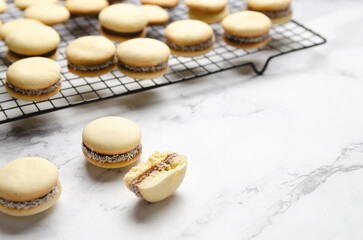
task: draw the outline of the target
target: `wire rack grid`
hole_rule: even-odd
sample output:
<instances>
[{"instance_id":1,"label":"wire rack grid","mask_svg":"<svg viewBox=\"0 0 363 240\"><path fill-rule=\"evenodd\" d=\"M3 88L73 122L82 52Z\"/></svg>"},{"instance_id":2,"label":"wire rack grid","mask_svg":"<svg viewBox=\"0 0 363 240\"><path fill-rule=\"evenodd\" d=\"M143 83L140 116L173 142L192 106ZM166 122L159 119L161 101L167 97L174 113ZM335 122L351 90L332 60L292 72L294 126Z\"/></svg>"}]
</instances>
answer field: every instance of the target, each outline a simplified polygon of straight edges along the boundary
<instances>
[{"instance_id":1,"label":"wire rack grid","mask_svg":"<svg viewBox=\"0 0 363 240\"><path fill-rule=\"evenodd\" d=\"M11 64L6 57L7 48L3 42L0 43L0 124L74 106L134 93L172 84L188 80L229 69L247 65L251 67L256 74L261 74L265 71L268 64L273 58L296 51L320 45L326 42L325 38L295 21L280 25L274 25L270 31L270 41L264 48L249 50L239 49L226 45L222 39L223 30L219 23L212 25L215 32L215 42L214 49L205 56L190 58L171 56L169 60L169 70L163 77L147 80L136 80L124 75L116 69L109 73L98 77L87 78L74 75L67 70L67 60L64 52L67 45L77 38L86 35L99 35L97 17L77 17L54 27L62 37L58 48L59 54L57 61L61 67L62 89L58 94L45 101L31 102L14 99L6 92L4 85L7 67ZM22 18L22 12L10 3L8 3L8 10L0 16L4 23L17 18ZM182 0L178 7L168 10L172 21L187 18L187 10ZM148 37L164 40L164 26L147 27ZM244 1L230 0L228 6L231 12L241 11L244 6ZM253 61L253 57L262 54L262 68L258 69ZM138 1L133 0L128 2L139 4Z\"/></svg>"}]
</instances>

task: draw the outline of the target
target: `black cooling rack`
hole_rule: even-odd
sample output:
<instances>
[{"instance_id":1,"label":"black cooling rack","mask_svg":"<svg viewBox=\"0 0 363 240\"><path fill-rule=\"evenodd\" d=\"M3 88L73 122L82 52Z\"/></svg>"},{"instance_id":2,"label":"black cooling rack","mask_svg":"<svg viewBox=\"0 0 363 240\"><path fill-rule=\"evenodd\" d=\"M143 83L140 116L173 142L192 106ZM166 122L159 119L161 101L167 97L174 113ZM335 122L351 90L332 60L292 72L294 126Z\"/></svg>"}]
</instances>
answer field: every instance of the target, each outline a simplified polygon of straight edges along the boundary
<instances>
[{"instance_id":1,"label":"black cooling rack","mask_svg":"<svg viewBox=\"0 0 363 240\"><path fill-rule=\"evenodd\" d=\"M57 62L61 65L62 77L62 90L56 95L46 101L30 102L14 99L6 91L4 85L7 67L11 64L6 58L6 47L4 42L0 42L0 124L74 106L116 97L143 91L180 82L241 66L250 66L256 74L262 74L266 69L270 61L274 58L282 55L320 45L326 42L325 38L295 21L280 25L274 25L270 32L272 40L263 48L251 50L242 50L226 45L221 38L223 31L219 23L212 26L215 32L216 40L214 49L205 56L193 58L187 58L171 56L169 63L169 71L162 77L149 80L138 80L125 76L115 68L112 72L98 77L88 78L79 77L70 73L67 68L67 62L64 52L67 45L78 37L86 35L99 35L97 28L98 23L97 18L89 17L77 17L55 27L61 36L61 42L58 49L60 53ZM0 16L3 22L7 22L13 19L22 18L22 12L14 7L12 3L8 3L8 10ZM171 21L187 18L187 9L181 1L178 7L169 10ZM164 26L148 27L147 37L163 40ZM229 0L229 7L232 12L240 11L244 6L244 1L236 0ZM259 60L261 67L257 68L256 60ZM138 5L138 1L127 1Z\"/></svg>"}]
</instances>

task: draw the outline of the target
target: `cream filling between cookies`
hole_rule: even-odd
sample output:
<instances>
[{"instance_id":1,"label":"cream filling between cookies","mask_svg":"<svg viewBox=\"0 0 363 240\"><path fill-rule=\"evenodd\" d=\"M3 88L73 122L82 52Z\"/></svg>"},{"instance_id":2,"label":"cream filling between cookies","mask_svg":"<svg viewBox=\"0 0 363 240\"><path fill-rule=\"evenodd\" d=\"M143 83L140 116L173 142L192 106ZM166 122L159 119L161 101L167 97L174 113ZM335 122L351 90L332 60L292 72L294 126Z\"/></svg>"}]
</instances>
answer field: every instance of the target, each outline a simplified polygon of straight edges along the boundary
<instances>
[{"instance_id":1,"label":"cream filling between cookies","mask_svg":"<svg viewBox=\"0 0 363 240\"><path fill-rule=\"evenodd\" d=\"M43 89L39 89L27 90L19 88L13 85L7 81L6 84L8 87L10 89L18 93L19 93L30 96L40 96L40 95L55 91L60 85L61 84L61 80L58 80L57 82L49 87Z\"/></svg>"},{"instance_id":2,"label":"cream filling between cookies","mask_svg":"<svg viewBox=\"0 0 363 240\"><path fill-rule=\"evenodd\" d=\"M150 176L153 172L158 171L162 171L167 169L170 167L170 163L174 157L178 156L178 154L177 153L174 153L170 154L162 161L152 166L146 171L141 174L132 181L130 185L131 190L135 193L136 196L141 197L142 197L138 189L137 185L143 181L146 177Z\"/></svg>"},{"instance_id":3,"label":"cream filling between cookies","mask_svg":"<svg viewBox=\"0 0 363 240\"><path fill-rule=\"evenodd\" d=\"M260 12L264 14L270 18L277 18L286 16L290 14L291 12L292 11L290 5L288 8L281 10L275 11L259 10L255 10L249 7L248 6L248 10L256 11Z\"/></svg>"},{"instance_id":4,"label":"cream filling between cookies","mask_svg":"<svg viewBox=\"0 0 363 240\"><path fill-rule=\"evenodd\" d=\"M180 51L191 52L204 50L208 48L213 45L214 41L214 37L213 37L205 42L199 44L193 45L184 46L180 45L174 43L168 39L166 39L166 44L171 48L175 50Z\"/></svg>"},{"instance_id":5,"label":"cream filling between cookies","mask_svg":"<svg viewBox=\"0 0 363 240\"><path fill-rule=\"evenodd\" d=\"M269 33L264 34L260 36L252 37L241 37L233 35L229 33L225 32L224 35L224 36L228 41L239 44L249 44L261 42L265 40L269 37Z\"/></svg>"},{"instance_id":6,"label":"cream filling between cookies","mask_svg":"<svg viewBox=\"0 0 363 240\"><path fill-rule=\"evenodd\" d=\"M59 191L58 187L58 183L57 183L48 194L44 195L44 196L33 200L20 202L10 201L0 197L0 205L1 203L4 207L13 209L22 210L26 210L30 208L36 207L48 201L54 197L57 193Z\"/></svg>"},{"instance_id":7,"label":"cream filling between cookies","mask_svg":"<svg viewBox=\"0 0 363 240\"><path fill-rule=\"evenodd\" d=\"M129 161L131 160L139 153L141 145L139 144L137 147L130 151L125 153L120 154L110 155L103 154L96 152L89 148L83 143L82 145L82 149L85 154L91 159L102 163L116 163L125 161Z\"/></svg>"},{"instance_id":8,"label":"cream filling between cookies","mask_svg":"<svg viewBox=\"0 0 363 240\"><path fill-rule=\"evenodd\" d=\"M9 50L9 53L14 56L21 59L21 58L36 57L50 57L54 55L56 53L57 49L57 48L54 49L46 53L37 55L36 54L34 55L29 55L17 53L11 50Z\"/></svg>"},{"instance_id":9,"label":"cream filling between cookies","mask_svg":"<svg viewBox=\"0 0 363 240\"><path fill-rule=\"evenodd\" d=\"M142 67L132 66L124 63L120 61L118 63L119 67L120 67L133 72L138 72L147 73L160 71L164 69L168 66L168 62L165 62L161 64L155 66L147 67Z\"/></svg>"},{"instance_id":10,"label":"cream filling between cookies","mask_svg":"<svg viewBox=\"0 0 363 240\"><path fill-rule=\"evenodd\" d=\"M103 70L108 68L114 65L116 61L114 57L111 58L111 59L103 63L95 65L82 65L76 64L69 62L68 63L68 67L77 71L84 72L89 72Z\"/></svg>"},{"instance_id":11,"label":"cream filling between cookies","mask_svg":"<svg viewBox=\"0 0 363 240\"><path fill-rule=\"evenodd\" d=\"M138 31L134 32L118 32L107 28L103 26L101 26L103 32L109 35L120 37L129 38L136 37L140 35L141 35L144 30L144 28Z\"/></svg>"}]
</instances>

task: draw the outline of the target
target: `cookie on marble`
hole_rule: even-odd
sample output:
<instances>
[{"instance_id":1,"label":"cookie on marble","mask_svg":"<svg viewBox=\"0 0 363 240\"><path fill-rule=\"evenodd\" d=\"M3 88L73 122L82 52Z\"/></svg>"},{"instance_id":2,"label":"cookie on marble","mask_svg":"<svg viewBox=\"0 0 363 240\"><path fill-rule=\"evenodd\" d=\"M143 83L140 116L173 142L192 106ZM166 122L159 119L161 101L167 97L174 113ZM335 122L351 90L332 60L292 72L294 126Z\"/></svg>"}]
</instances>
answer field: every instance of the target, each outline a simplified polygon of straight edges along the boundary
<instances>
[{"instance_id":1,"label":"cookie on marble","mask_svg":"<svg viewBox=\"0 0 363 240\"><path fill-rule=\"evenodd\" d=\"M212 28L207 24L201 21L197 20L180 20L171 23L166 27L165 31L166 43L169 47L171 51L174 55L185 57L194 57L204 55L213 49L214 41L214 33Z\"/></svg>"},{"instance_id":2,"label":"cookie on marble","mask_svg":"<svg viewBox=\"0 0 363 240\"><path fill-rule=\"evenodd\" d=\"M87 160L94 165L104 168L118 168L130 165L138 160L142 153L141 136L141 132L138 126L130 120L124 118L111 116L112 117L105 117L97 119L88 124L83 131L82 136L83 142L82 147L83 153Z\"/></svg>"},{"instance_id":3,"label":"cookie on marble","mask_svg":"<svg viewBox=\"0 0 363 240\"><path fill-rule=\"evenodd\" d=\"M179 4L179 0L141 0L142 5L143 4L146 4L157 5L164 8L171 8L175 7Z\"/></svg>"},{"instance_id":4,"label":"cookie on marble","mask_svg":"<svg viewBox=\"0 0 363 240\"><path fill-rule=\"evenodd\" d=\"M53 3L53 4L57 3L58 0L14 0L14 5L20 9L23 10L28 7L32 5L44 3Z\"/></svg>"},{"instance_id":5,"label":"cookie on marble","mask_svg":"<svg viewBox=\"0 0 363 240\"><path fill-rule=\"evenodd\" d=\"M243 11L234 13L226 17L222 22L222 26L225 31L223 35L223 38L226 43L237 48L250 49L259 48L267 44L270 38L269 35L269 31L271 27L271 22L269 18L265 15L259 12L251 11Z\"/></svg>"},{"instance_id":6,"label":"cookie on marble","mask_svg":"<svg viewBox=\"0 0 363 240\"><path fill-rule=\"evenodd\" d=\"M167 11L162 8L161 7L156 5L152 5L146 4L147 5L142 5L138 7L143 11L146 16L148 21L148 25L161 25L166 23L169 21L170 17Z\"/></svg>"},{"instance_id":7,"label":"cookie on marble","mask_svg":"<svg viewBox=\"0 0 363 240\"><path fill-rule=\"evenodd\" d=\"M146 16L140 8L135 5L130 4L126 3L120 3L118 4L114 4L102 10L99 15L99 20L100 24L99 29L102 34L108 38L115 41L120 42L128 40L134 38L140 38L145 37L146 33L146 28L148 21Z\"/></svg>"},{"instance_id":8,"label":"cookie on marble","mask_svg":"<svg viewBox=\"0 0 363 240\"><path fill-rule=\"evenodd\" d=\"M30 58L23 59L14 63L7 69L6 76L5 87L9 94L18 99L29 101L40 101L45 100L58 93L61 88L61 77L59 64L53 60L41 57L32 57Z\"/></svg>"},{"instance_id":9,"label":"cookie on marble","mask_svg":"<svg viewBox=\"0 0 363 240\"><path fill-rule=\"evenodd\" d=\"M169 151L167 152L156 152L150 156L147 162L141 163L133 168L125 175L124 180L127 187L130 191L134 192L136 196L141 197L149 202L158 202L163 200L172 195L182 183L187 169L187 157L183 155L180 155L174 152Z\"/></svg>"},{"instance_id":10,"label":"cookie on marble","mask_svg":"<svg viewBox=\"0 0 363 240\"><path fill-rule=\"evenodd\" d=\"M273 24L282 24L290 21L292 17L291 0L247 0L247 9L260 12L268 16Z\"/></svg>"},{"instance_id":11,"label":"cookie on marble","mask_svg":"<svg viewBox=\"0 0 363 240\"><path fill-rule=\"evenodd\" d=\"M5 1L4 0L0 0L0 13L4 13L6 11L7 7L7 5Z\"/></svg>"},{"instance_id":12,"label":"cookie on marble","mask_svg":"<svg viewBox=\"0 0 363 240\"><path fill-rule=\"evenodd\" d=\"M69 10L72 16L90 16L99 14L102 10L103 9L109 5L108 1L106 0L67 0L65 3L65 7Z\"/></svg>"},{"instance_id":13,"label":"cookie on marble","mask_svg":"<svg viewBox=\"0 0 363 240\"><path fill-rule=\"evenodd\" d=\"M68 45L65 51L66 56L68 60L68 67L69 71L77 75L87 77L92 77L101 75L111 71L116 65L116 60L115 56L116 48L114 44L108 39L102 36L85 36L77 39Z\"/></svg>"},{"instance_id":14,"label":"cookie on marble","mask_svg":"<svg viewBox=\"0 0 363 240\"><path fill-rule=\"evenodd\" d=\"M68 9L65 7L60 5L54 4L37 4L29 7L25 9L24 13L23 11L24 18L34 19L39 21L45 24L50 26L55 25L66 22L70 17L70 13Z\"/></svg>"},{"instance_id":15,"label":"cookie on marble","mask_svg":"<svg viewBox=\"0 0 363 240\"><path fill-rule=\"evenodd\" d=\"M14 216L27 216L37 214L46 210L55 204L61 194L61 185L58 178L58 171L55 165L51 162L45 159L37 157L26 157L12 161L0 168L0 211L6 214Z\"/></svg>"},{"instance_id":16,"label":"cookie on marble","mask_svg":"<svg viewBox=\"0 0 363 240\"><path fill-rule=\"evenodd\" d=\"M8 48L7 57L10 61L14 62L20 59L37 56L43 57L47 57L52 59L56 59L58 55L57 47L60 41L60 37L58 33L51 27L43 25L32 25L27 27L22 27L16 30L12 31L6 35L5 42Z\"/></svg>"},{"instance_id":17,"label":"cookie on marble","mask_svg":"<svg viewBox=\"0 0 363 240\"><path fill-rule=\"evenodd\" d=\"M227 0L186 0L185 3L189 8L188 16L192 19L200 20L209 24L217 23L223 20L223 18L227 16L229 13L229 9L225 6L227 6Z\"/></svg>"},{"instance_id":18,"label":"cookie on marble","mask_svg":"<svg viewBox=\"0 0 363 240\"><path fill-rule=\"evenodd\" d=\"M43 25L40 21L31 19L17 19L4 23L0 28L0 36L2 40L5 40L6 35L12 31L24 27L26 28L30 26L37 25Z\"/></svg>"}]
</instances>

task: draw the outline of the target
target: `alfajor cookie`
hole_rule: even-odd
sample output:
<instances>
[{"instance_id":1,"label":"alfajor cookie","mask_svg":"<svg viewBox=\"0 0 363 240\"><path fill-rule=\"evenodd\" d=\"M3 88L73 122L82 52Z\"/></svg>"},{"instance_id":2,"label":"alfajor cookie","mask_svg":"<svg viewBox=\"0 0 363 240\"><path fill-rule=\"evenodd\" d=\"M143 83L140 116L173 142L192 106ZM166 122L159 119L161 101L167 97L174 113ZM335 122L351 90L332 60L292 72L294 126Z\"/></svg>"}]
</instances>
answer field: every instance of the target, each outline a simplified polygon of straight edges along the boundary
<instances>
[{"instance_id":1,"label":"alfajor cookie","mask_svg":"<svg viewBox=\"0 0 363 240\"><path fill-rule=\"evenodd\" d=\"M10 162L1 168L0 169L0 211L6 214L14 216L27 216L37 214L46 210L55 204L61 194L61 185L58 178L58 171L55 165L51 162L45 159L37 157L25 157Z\"/></svg>"},{"instance_id":2,"label":"alfajor cookie","mask_svg":"<svg viewBox=\"0 0 363 240\"><path fill-rule=\"evenodd\" d=\"M106 0L67 0L65 3L65 7L69 10L72 16L90 16L99 14L102 10L103 9L109 5L108 1Z\"/></svg>"},{"instance_id":3,"label":"alfajor cookie","mask_svg":"<svg viewBox=\"0 0 363 240\"><path fill-rule=\"evenodd\" d=\"M95 120L88 124L83 131L82 136L83 141L82 148L84 155L89 162L99 167L106 168L120 168L131 164L138 160L142 152L141 137L141 132L138 126L133 122L127 119L119 117L104 117Z\"/></svg>"},{"instance_id":4,"label":"alfajor cookie","mask_svg":"<svg viewBox=\"0 0 363 240\"><path fill-rule=\"evenodd\" d=\"M131 169L124 177L124 181L127 187L130 191L134 192L136 196L141 197L147 201L152 202L158 202L165 199L173 194L181 184L185 175L187 167L187 157L183 155L180 155L174 152L169 151L167 152L156 152L150 156L147 162L139 164Z\"/></svg>"},{"instance_id":5,"label":"alfajor cookie","mask_svg":"<svg viewBox=\"0 0 363 240\"><path fill-rule=\"evenodd\" d=\"M292 14L291 4L291 0L247 0L247 9L260 12L264 14L270 18L273 24L280 24L285 23L291 20Z\"/></svg>"},{"instance_id":6,"label":"alfajor cookie","mask_svg":"<svg viewBox=\"0 0 363 240\"><path fill-rule=\"evenodd\" d=\"M77 75L82 76L88 76L88 77L101 75L105 73L110 72L116 65L116 60L115 56L116 48L114 44L108 39L102 36L85 36L77 39L68 45L65 51L66 56L68 60L68 67L69 71Z\"/></svg>"},{"instance_id":7,"label":"alfajor cookie","mask_svg":"<svg viewBox=\"0 0 363 240\"><path fill-rule=\"evenodd\" d=\"M58 0L14 0L14 5L20 9L23 10L28 7L32 5L44 3L53 3L53 4L57 3Z\"/></svg>"},{"instance_id":8,"label":"alfajor cookie","mask_svg":"<svg viewBox=\"0 0 363 240\"><path fill-rule=\"evenodd\" d=\"M149 79L159 77L163 75L167 72L168 68L168 60L170 55L170 51L168 46L164 43L158 40L153 39L149 38L141 38L129 40L120 44L117 49L118 65L118 69L123 73L128 76L138 79Z\"/></svg>"},{"instance_id":9,"label":"alfajor cookie","mask_svg":"<svg viewBox=\"0 0 363 240\"><path fill-rule=\"evenodd\" d=\"M23 11L24 18L28 18L37 20L45 24L50 26L66 22L70 17L70 13L68 9L63 6L55 4L37 4L29 7L25 9L24 13Z\"/></svg>"},{"instance_id":10,"label":"alfajor cookie","mask_svg":"<svg viewBox=\"0 0 363 240\"><path fill-rule=\"evenodd\" d=\"M14 63L7 69L6 76L5 87L9 94L18 99L30 101L41 101L49 98L59 92L61 88L60 67L58 63L51 59L40 57L32 57L30 58L23 59Z\"/></svg>"},{"instance_id":11,"label":"alfajor cookie","mask_svg":"<svg viewBox=\"0 0 363 240\"><path fill-rule=\"evenodd\" d=\"M170 18L168 12L159 6L155 5L151 5L147 4L148 5L142 5L138 7L143 11L146 16L148 21L148 25L160 25L164 24L168 22Z\"/></svg>"},{"instance_id":12,"label":"alfajor cookie","mask_svg":"<svg viewBox=\"0 0 363 240\"><path fill-rule=\"evenodd\" d=\"M226 43L234 47L247 49L258 48L263 46L268 43L269 39L269 31L271 26L271 22L269 18L265 15L261 13L253 11L243 11L235 13L228 16L222 21L222 25L225 31L223 35L223 38Z\"/></svg>"},{"instance_id":13,"label":"alfajor cookie","mask_svg":"<svg viewBox=\"0 0 363 240\"><path fill-rule=\"evenodd\" d=\"M194 57L204 55L213 49L214 41L214 33L212 28L207 24L201 21L197 20L180 20L171 23L166 27L165 31L166 43L170 48L171 51L174 55L186 57Z\"/></svg>"},{"instance_id":14,"label":"alfajor cookie","mask_svg":"<svg viewBox=\"0 0 363 240\"><path fill-rule=\"evenodd\" d=\"M229 13L229 9L225 6L227 6L227 0L186 0L185 3L189 8L188 16L192 19L200 20L209 24L217 23L223 20L223 18L227 16Z\"/></svg>"},{"instance_id":15,"label":"alfajor cookie","mask_svg":"<svg viewBox=\"0 0 363 240\"><path fill-rule=\"evenodd\" d=\"M6 11L7 7L7 5L5 1L4 0L0 0L0 13L2 13Z\"/></svg>"},{"instance_id":16,"label":"alfajor cookie","mask_svg":"<svg viewBox=\"0 0 363 240\"><path fill-rule=\"evenodd\" d=\"M6 35L12 31L21 28L26 28L35 25L43 25L40 21L31 19L17 19L4 23L0 28L0 36L2 40L5 40Z\"/></svg>"},{"instance_id":17,"label":"alfajor cookie","mask_svg":"<svg viewBox=\"0 0 363 240\"><path fill-rule=\"evenodd\" d=\"M179 0L141 0L142 5L143 4L146 4L157 5L164 8L172 8L178 5L179 4Z\"/></svg>"},{"instance_id":18,"label":"alfajor cookie","mask_svg":"<svg viewBox=\"0 0 363 240\"><path fill-rule=\"evenodd\" d=\"M140 8L135 5L124 3L120 3L118 4L114 4L102 10L99 16L99 20L100 24L99 29L102 34L108 38L112 40L120 42L128 40L134 38L138 38L146 36L146 28L148 21L146 16Z\"/></svg>"},{"instance_id":19,"label":"alfajor cookie","mask_svg":"<svg viewBox=\"0 0 363 240\"><path fill-rule=\"evenodd\" d=\"M52 28L44 25L33 25L26 28L22 27L17 30L13 31L6 35L5 42L8 48L7 57L10 61L14 62L20 59L37 56L43 57L47 57L52 59L56 59L58 55L57 47L60 41L60 37L58 33Z\"/></svg>"}]
</instances>

